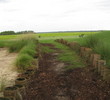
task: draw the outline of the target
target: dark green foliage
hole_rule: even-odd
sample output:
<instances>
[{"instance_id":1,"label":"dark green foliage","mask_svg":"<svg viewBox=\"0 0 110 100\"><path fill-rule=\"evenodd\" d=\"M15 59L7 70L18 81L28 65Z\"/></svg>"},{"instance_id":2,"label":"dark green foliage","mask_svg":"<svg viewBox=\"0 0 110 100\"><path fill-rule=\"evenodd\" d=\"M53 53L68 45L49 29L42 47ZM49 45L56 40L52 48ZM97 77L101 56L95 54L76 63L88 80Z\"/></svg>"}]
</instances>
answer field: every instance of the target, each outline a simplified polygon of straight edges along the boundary
<instances>
[{"instance_id":1,"label":"dark green foliage","mask_svg":"<svg viewBox=\"0 0 110 100\"><path fill-rule=\"evenodd\" d=\"M0 33L0 35L12 35L17 34L13 31L4 31Z\"/></svg>"}]
</instances>

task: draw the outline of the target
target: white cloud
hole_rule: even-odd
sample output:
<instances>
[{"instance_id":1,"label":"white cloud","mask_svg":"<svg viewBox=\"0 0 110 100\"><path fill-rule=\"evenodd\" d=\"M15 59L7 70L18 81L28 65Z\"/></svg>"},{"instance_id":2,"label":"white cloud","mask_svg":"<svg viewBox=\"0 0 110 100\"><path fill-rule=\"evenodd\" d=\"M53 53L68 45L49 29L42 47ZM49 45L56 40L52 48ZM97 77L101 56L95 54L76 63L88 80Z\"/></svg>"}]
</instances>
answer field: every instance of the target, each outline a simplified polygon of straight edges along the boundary
<instances>
[{"instance_id":1,"label":"white cloud","mask_svg":"<svg viewBox=\"0 0 110 100\"><path fill-rule=\"evenodd\" d=\"M110 13L107 13L110 9L109 7L105 9L105 6L102 7L102 4L109 2L110 3L109 1L105 0L106 1L102 0L7 0L8 3L3 3L3 0L2 0L2 4L0 1L0 31L7 30L13 30L17 31L24 30L29 30L31 29L35 31L51 31L70 30L75 30L102 29L110 29L110 21L109 16L110 18Z\"/></svg>"}]
</instances>

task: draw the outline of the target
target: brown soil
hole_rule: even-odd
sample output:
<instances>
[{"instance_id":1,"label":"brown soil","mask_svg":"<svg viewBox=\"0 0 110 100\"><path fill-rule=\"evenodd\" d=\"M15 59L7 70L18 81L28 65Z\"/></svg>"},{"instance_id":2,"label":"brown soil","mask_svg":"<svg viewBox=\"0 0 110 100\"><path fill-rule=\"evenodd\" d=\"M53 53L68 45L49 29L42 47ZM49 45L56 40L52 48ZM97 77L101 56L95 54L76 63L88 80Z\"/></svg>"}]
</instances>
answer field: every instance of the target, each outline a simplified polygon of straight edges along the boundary
<instances>
[{"instance_id":1,"label":"brown soil","mask_svg":"<svg viewBox=\"0 0 110 100\"><path fill-rule=\"evenodd\" d=\"M32 80L27 90L27 99L24 100L110 100L110 84L108 84L101 80L101 77L95 72L91 66L90 66L83 68L77 68L68 71L64 70L65 64L65 63L59 61L58 62L56 58L58 55L59 51L55 51L55 53L51 53L45 54L47 53L42 54L42 59L40 59L40 65L38 70ZM50 47L49 43L47 46L49 45L49 47ZM55 50L57 50L56 48Z\"/></svg>"}]
</instances>

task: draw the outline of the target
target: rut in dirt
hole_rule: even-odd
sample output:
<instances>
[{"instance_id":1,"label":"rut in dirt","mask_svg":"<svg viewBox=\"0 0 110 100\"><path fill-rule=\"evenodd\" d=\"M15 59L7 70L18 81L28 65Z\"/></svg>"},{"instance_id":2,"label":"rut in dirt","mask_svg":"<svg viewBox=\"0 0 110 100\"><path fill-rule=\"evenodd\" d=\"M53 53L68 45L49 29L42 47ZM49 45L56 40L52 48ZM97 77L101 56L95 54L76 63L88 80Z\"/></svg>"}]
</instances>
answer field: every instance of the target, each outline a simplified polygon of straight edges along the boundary
<instances>
[{"instance_id":1,"label":"rut in dirt","mask_svg":"<svg viewBox=\"0 0 110 100\"><path fill-rule=\"evenodd\" d=\"M57 60L57 55L58 57L59 53L63 53L52 44L43 44L43 46L47 46L54 50L54 52L52 53L43 53L41 58L40 59L40 63L39 68L36 73L34 77L33 77L29 86L27 90L27 99L25 100L110 100L110 85L102 81L98 74L96 72L95 74L93 68L89 66L84 68L74 68L76 69L66 71L64 68L66 65L66 63L62 62Z\"/></svg>"}]
</instances>

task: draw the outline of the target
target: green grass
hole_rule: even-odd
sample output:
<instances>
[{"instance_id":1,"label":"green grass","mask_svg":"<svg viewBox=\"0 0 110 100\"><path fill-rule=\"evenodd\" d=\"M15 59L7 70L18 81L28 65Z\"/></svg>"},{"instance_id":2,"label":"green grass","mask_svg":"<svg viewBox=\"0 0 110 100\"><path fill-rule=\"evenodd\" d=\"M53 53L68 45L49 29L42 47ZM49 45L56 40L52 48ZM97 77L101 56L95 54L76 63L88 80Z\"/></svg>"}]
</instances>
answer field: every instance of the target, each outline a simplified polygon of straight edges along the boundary
<instances>
[{"instance_id":1,"label":"green grass","mask_svg":"<svg viewBox=\"0 0 110 100\"><path fill-rule=\"evenodd\" d=\"M25 70L27 68L32 66L33 61L35 61L34 58L37 53L36 50L37 52L37 43L38 43L36 35L32 34L29 34L25 35L20 35L17 39L11 40L0 40L0 47L6 47L8 48L10 53L14 52L18 53L18 56L16 60L15 64L19 70ZM7 36L9 36L8 34Z\"/></svg>"},{"instance_id":2,"label":"green grass","mask_svg":"<svg viewBox=\"0 0 110 100\"><path fill-rule=\"evenodd\" d=\"M32 66L32 62L34 61L33 57L25 53L24 54L20 54L17 58L16 60L16 64L17 68L21 70L25 70L30 67Z\"/></svg>"},{"instance_id":3,"label":"green grass","mask_svg":"<svg viewBox=\"0 0 110 100\"><path fill-rule=\"evenodd\" d=\"M16 50L14 51L19 50L19 54L17 59L16 62L16 66L19 68L17 69L24 70L28 68L28 67L32 67L32 63L34 62L34 58L37 53L37 41L36 37L30 37L30 35L27 39L27 37L23 37L23 38L19 40L19 43L17 47L16 45L14 49Z\"/></svg>"},{"instance_id":4,"label":"green grass","mask_svg":"<svg viewBox=\"0 0 110 100\"><path fill-rule=\"evenodd\" d=\"M98 32L63 32L59 33L40 33L37 35L42 37L40 38L45 37L57 37L55 36L59 37L62 36L60 37L67 36L75 36L83 34L85 34L85 35L97 33Z\"/></svg>"},{"instance_id":5,"label":"green grass","mask_svg":"<svg viewBox=\"0 0 110 100\"><path fill-rule=\"evenodd\" d=\"M80 57L76 54L76 52L71 49L70 48L66 46L61 44L55 43L57 48L61 48L59 49L63 52L59 54L58 59L58 60L71 64L65 67L68 71L69 70L75 68L84 67L85 66L83 62Z\"/></svg>"},{"instance_id":6,"label":"green grass","mask_svg":"<svg viewBox=\"0 0 110 100\"><path fill-rule=\"evenodd\" d=\"M68 70L75 68L82 67L86 66L85 65L81 59L76 53L76 52L73 51L73 50L66 46L56 42L53 41L55 40L40 40L41 43L51 43L55 45L57 49L58 47L60 49L62 53L60 53L57 59L60 61L65 62L70 64L64 68Z\"/></svg>"},{"instance_id":7,"label":"green grass","mask_svg":"<svg viewBox=\"0 0 110 100\"><path fill-rule=\"evenodd\" d=\"M71 39L75 37L73 36L77 36L83 34L87 35L92 34L99 33L97 32L62 32L58 33L38 33L34 34L38 37L39 36L41 36L40 40L41 39L45 39L43 40L48 39L46 40L51 39L56 39L60 38ZM23 36L20 34L16 35L0 35L0 40L5 40L18 39L16 38Z\"/></svg>"},{"instance_id":8,"label":"green grass","mask_svg":"<svg viewBox=\"0 0 110 100\"><path fill-rule=\"evenodd\" d=\"M44 53L51 53L55 50L53 50L46 46L41 46L41 51Z\"/></svg>"},{"instance_id":9,"label":"green grass","mask_svg":"<svg viewBox=\"0 0 110 100\"><path fill-rule=\"evenodd\" d=\"M0 35L0 40L4 40L15 39L20 36L18 35Z\"/></svg>"},{"instance_id":10,"label":"green grass","mask_svg":"<svg viewBox=\"0 0 110 100\"><path fill-rule=\"evenodd\" d=\"M93 50L95 52L101 55L102 59L106 60L107 62L107 64L110 68L110 31L105 31L92 35L90 35L84 38L83 39L83 44L82 45L87 47L91 47Z\"/></svg>"},{"instance_id":11,"label":"green grass","mask_svg":"<svg viewBox=\"0 0 110 100\"><path fill-rule=\"evenodd\" d=\"M23 47L21 51L20 50L20 54L27 54L33 57L35 56L36 52L36 46L37 42L36 44L32 42L30 42L30 43Z\"/></svg>"}]
</instances>

